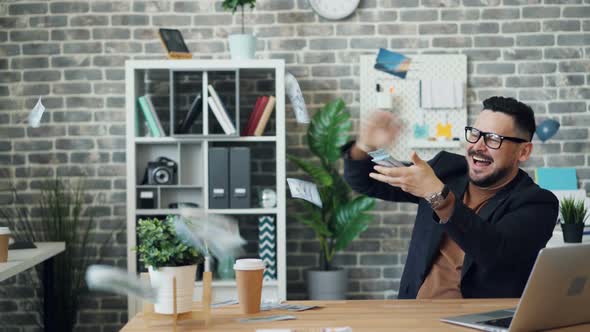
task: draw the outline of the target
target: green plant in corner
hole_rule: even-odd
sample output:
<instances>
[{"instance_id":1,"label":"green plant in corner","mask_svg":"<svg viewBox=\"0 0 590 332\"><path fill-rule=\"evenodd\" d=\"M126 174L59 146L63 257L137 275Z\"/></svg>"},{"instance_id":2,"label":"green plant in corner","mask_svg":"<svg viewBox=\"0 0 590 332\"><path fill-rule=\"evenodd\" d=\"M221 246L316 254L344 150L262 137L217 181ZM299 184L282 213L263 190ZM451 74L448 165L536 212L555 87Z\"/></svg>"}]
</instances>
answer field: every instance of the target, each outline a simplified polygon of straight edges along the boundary
<instances>
[{"instance_id":1,"label":"green plant in corner","mask_svg":"<svg viewBox=\"0 0 590 332\"><path fill-rule=\"evenodd\" d=\"M560 210L561 218L564 224L584 224L587 218L587 208L586 208L583 200L577 200L573 198L563 198L560 203Z\"/></svg>"},{"instance_id":2,"label":"green plant in corner","mask_svg":"<svg viewBox=\"0 0 590 332\"><path fill-rule=\"evenodd\" d=\"M80 305L80 297L86 290L84 280L85 271L91 262L91 257L101 252L102 248L110 242L112 238L111 233L98 247L90 246L90 235L95 225L94 217L86 214L88 198L83 180L71 182L57 177L43 182L39 203L41 214L39 226L34 238L38 241L63 241L66 245L65 251L55 257L54 265L52 273L54 299L51 304L54 308L56 326L52 327L45 326L45 330L68 331L73 331L75 326ZM101 262L100 256L96 262Z\"/></svg>"},{"instance_id":3,"label":"green plant in corner","mask_svg":"<svg viewBox=\"0 0 590 332\"><path fill-rule=\"evenodd\" d=\"M322 202L322 208L303 200L299 202L305 205L305 213L297 215L297 219L314 230L319 240L322 252L321 265L321 270L331 270L333 258L337 252L344 249L359 235L366 230L373 218L368 212L375 207L375 200L363 195L353 196L352 191L339 173L338 166L342 146L348 141L352 123L350 116L345 109L345 103L339 99L327 104L314 116L308 128L307 135L307 140L310 151L319 159L319 165L315 163L290 155L287 157L311 177L318 188Z\"/></svg>"},{"instance_id":4,"label":"green plant in corner","mask_svg":"<svg viewBox=\"0 0 590 332\"><path fill-rule=\"evenodd\" d=\"M155 269L162 267L172 267L190 265L200 263L203 259L202 255L193 247L187 245L177 238L173 223L173 216L168 216L165 220L161 221L156 218L149 219L140 219L138 223L137 232L139 243L136 249L142 262L147 266L151 266Z\"/></svg>"},{"instance_id":5,"label":"green plant in corner","mask_svg":"<svg viewBox=\"0 0 590 332\"><path fill-rule=\"evenodd\" d=\"M234 15L237 10L239 6L241 10L241 31L243 35L244 33L244 6L245 6L249 5L251 9L254 9L256 4L256 0L224 0L222 4L222 5L225 10L231 10Z\"/></svg>"}]
</instances>

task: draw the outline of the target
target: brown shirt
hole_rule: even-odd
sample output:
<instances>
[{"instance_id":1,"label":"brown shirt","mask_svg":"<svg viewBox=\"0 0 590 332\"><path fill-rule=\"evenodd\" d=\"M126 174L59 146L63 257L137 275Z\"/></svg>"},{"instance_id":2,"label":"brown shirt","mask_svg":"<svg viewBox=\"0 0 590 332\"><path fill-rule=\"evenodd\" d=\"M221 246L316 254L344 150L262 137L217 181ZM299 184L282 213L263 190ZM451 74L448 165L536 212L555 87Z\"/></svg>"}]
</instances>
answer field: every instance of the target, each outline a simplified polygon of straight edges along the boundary
<instances>
[{"instance_id":1,"label":"brown shirt","mask_svg":"<svg viewBox=\"0 0 590 332\"><path fill-rule=\"evenodd\" d=\"M445 232L440 244L438 256L435 258L431 269L418 292L417 299L443 299L462 298L460 287L461 279L461 274L464 258L464 252ZM485 190L477 187L469 183L468 187L463 198L463 203L468 207L478 213L481 208L494 196L499 189L491 190ZM443 220L448 220L452 212L455 200L455 195L451 191L444 205L436 213Z\"/></svg>"}]
</instances>

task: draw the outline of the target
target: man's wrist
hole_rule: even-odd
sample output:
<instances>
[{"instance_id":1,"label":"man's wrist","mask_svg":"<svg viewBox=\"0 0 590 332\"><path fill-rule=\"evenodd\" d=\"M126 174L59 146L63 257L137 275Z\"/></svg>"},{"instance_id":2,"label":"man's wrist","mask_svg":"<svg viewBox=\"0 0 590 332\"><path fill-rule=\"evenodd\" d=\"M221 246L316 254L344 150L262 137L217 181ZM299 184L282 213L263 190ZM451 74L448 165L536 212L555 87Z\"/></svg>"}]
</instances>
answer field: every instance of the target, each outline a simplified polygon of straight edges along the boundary
<instances>
[{"instance_id":1,"label":"man's wrist","mask_svg":"<svg viewBox=\"0 0 590 332\"><path fill-rule=\"evenodd\" d=\"M434 192L430 194L425 198L434 210L435 210L443 205L448 195L450 190L449 189L446 185L442 184L442 188L438 191Z\"/></svg>"}]
</instances>

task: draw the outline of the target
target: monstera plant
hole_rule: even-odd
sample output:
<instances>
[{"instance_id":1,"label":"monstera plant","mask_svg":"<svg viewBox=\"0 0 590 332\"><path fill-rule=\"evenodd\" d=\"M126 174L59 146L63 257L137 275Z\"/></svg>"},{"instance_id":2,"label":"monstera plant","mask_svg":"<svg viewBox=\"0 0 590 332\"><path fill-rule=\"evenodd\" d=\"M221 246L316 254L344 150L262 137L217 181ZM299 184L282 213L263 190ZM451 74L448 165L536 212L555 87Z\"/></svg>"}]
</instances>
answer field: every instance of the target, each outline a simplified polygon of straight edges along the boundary
<instances>
[{"instance_id":1,"label":"monstera plant","mask_svg":"<svg viewBox=\"0 0 590 332\"><path fill-rule=\"evenodd\" d=\"M353 195L352 191L340 174L338 167L341 156L341 148L348 140L352 125L349 113L345 109L345 103L339 99L327 104L315 114L308 128L307 139L310 151L317 157L318 161L309 161L291 155L287 157L309 175L318 188L322 204L321 208L304 200L299 201L304 205L303 213L296 215L297 219L314 230L319 241L321 250L321 265L319 271L308 271L308 291L311 299L341 299L345 297L347 279L345 271L332 266L332 262L337 252L344 249L360 234L367 229L373 218L368 212L374 208L375 200L363 195ZM335 285L336 289L332 290Z\"/></svg>"}]
</instances>

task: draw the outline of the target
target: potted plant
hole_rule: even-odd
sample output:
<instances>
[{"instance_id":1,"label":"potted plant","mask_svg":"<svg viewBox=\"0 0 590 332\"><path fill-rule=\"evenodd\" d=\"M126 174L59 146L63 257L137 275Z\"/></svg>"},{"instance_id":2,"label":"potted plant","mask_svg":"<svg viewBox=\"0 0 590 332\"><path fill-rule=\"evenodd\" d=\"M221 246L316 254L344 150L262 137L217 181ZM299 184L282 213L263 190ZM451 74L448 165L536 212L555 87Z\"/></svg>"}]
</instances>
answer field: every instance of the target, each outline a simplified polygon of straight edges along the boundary
<instances>
[{"instance_id":1,"label":"potted plant","mask_svg":"<svg viewBox=\"0 0 590 332\"><path fill-rule=\"evenodd\" d=\"M307 141L310 151L319 159L319 163L306 161L291 155L287 157L309 175L318 187L322 203L321 208L306 201L301 201L305 206L304 213L296 216L298 220L312 228L315 232L320 244L321 252L321 266L316 270L310 270L307 274L307 286L310 299L344 299L348 282L345 270L336 268L332 264L335 254L339 251L344 249L361 233L366 230L373 218L368 212L375 207L375 199L362 195L353 196L351 190L338 171L338 163L341 153L341 147L348 141L352 123L350 116L345 110L345 103L339 99L326 104L313 118L307 130Z\"/></svg>"},{"instance_id":2,"label":"potted plant","mask_svg":"<svg viewBox=\"0 0 590 332\"><path fill-rule=\"evenodd\" d=\"M249 5L251 9L255 8L256 0L224 0L222 5L225 10L231 10L234 15L240 6L241 14L241 34L233 34L229 36L229 45L231 58L235 60L240 59L252 59L255 57L256 43L256 37L252 34L246 34L244 27L244 7Z\"/></svg>"},{"instance_id":3,"label":"potted plant","mask_svg":"<svg viewBox=\"0 0 590 332\"><path fill-rule=\"evenodd\" d=\"M586 208L583 200L577 200L573 198L564 198L560 203L560 212L562 221L561 226L564 238L564 242L571 243L577 243L582 242L583 233L585 220L587 219L587 208Z\"/></svg>"},{"instance_id":4,"label":"potted plant","mask_svg":"<svg viewBox=\"0 0 590 332\"><path fill-rule=\"evenodd\" d=\"M138 243L137 250L140 259L148 268L151 284L159 289L158 294L158 299L154 307L155 312L163 314L174 314L174 301L173 278L176 277L177 314L191 311L197 265L202 259L202 255L192 246L187 245L177 237L173 222L174 216L168 216L165 220L151 219L140 219L137 228Z\"/></svg>"}]
</instances>

